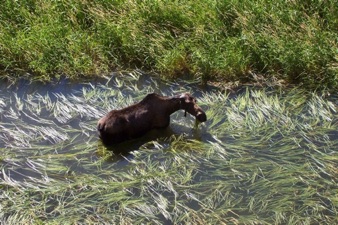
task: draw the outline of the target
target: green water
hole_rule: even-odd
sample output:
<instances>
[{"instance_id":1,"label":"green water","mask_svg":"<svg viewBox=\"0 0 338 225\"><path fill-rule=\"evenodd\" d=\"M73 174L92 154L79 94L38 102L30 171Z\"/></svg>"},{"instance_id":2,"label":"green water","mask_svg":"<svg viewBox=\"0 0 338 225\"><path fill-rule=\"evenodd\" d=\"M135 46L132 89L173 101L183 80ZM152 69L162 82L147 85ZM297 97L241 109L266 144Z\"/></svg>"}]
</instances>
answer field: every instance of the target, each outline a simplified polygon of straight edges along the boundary
<instances>
[{"instance_id":1,"label":"green water","mask_svg":"<svg viewBox=\"0 0 338 225\"><path fill-rule=\"evenodd\" d=\"M135 72L122 76L115 74L108 78L89 83L68 84L66 80L53 84L31 84L24 82L13 85L1 84L0 101L0 222L6 224L30 223L69 224L79 223L158 224L219 224L223 222L231 224L323 224L337 224L338 191L337 182L338 173L337 134L337 97L311 93L301 90L242 88L237 92L227 93L210 86L199 86L197 81L164 82ZM96 131L96 121L111 109L122 108L140 100L150 92L172 95L182 92L190 92L198 99L198 103L207 113L208 121L196 127L193 116L184 117L184 111L179 111L172 115L170 128L163 130L150 132L142 138L117 145L112 148L129 153L116 155L104 147L98 139Z\"/></svg>"}]
</instances>

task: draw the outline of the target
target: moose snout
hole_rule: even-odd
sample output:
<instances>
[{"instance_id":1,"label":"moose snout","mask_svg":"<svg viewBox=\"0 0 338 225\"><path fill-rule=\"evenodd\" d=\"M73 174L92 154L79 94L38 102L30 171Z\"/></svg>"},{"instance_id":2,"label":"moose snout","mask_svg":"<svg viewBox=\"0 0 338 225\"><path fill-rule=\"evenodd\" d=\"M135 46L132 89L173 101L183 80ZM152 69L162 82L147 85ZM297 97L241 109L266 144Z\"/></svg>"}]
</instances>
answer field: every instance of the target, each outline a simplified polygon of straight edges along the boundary
<instances>
[{"instance_id":1,"label":"moose snout","mask_svg":"<svg viewBox=\"0 0 338 225\"><path fill-rule=\"evenodd\" d=\"M207 116L206 116L205 112L201 111L199 111L196 116L196 119L200 122L205 122L207 120Z\"/></svg>"},{"instance_id":2,"label":"moose snout","mask_svg":"<svg viewBox=\"0 0 338 225\"><path fill-rule=\"evenodd\" d=\"M206 113L203 111L201 107L199 107L196 103L193 108L194 108L192 113L191 114L195 116L196 119L200 122L205 122L207 119ZM189 110L188 112L190 113Z\"/></svg>"}]
</instances>

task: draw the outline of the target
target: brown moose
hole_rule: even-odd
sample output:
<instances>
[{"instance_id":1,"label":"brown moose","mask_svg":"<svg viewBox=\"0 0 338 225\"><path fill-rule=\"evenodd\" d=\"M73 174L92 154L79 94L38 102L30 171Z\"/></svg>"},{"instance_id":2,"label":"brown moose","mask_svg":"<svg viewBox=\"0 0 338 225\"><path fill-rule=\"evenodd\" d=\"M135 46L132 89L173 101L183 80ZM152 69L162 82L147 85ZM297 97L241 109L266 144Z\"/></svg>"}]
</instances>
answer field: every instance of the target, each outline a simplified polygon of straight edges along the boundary
<instances>
[{"instance_id":1,"label":"brown moose","mask_svg":"<svg viewBox=\"0 0 338 225\"><path fill-rule=\"evenodd\" d=\"M99 120L97 125L97 129L99 133L99 136L105 145L110 145L139 137L152 129L165 128L169 126L170 122L170 115L175 112L181 109L185 110L185 116L187 112L196 117L199 122L205 122L207 119L205 112L196 104L196 99L188 93L186 93L172 97L161 96L155 93L147 95L143 100L138 103L119 110L113 110Z\"/></svg>"}]
</instances>

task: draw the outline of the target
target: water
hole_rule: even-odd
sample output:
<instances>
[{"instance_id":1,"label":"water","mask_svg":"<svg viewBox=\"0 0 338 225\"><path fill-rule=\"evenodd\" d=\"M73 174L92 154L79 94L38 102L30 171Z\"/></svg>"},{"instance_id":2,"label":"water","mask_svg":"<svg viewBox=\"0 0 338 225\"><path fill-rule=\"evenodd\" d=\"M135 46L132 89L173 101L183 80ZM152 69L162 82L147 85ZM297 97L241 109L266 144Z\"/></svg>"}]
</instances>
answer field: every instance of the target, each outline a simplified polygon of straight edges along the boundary
<instances>
[{"instance_id":1,"label":"water","mask_svg":"<svg viewBox=\"0 0 338 225\"><path fill-rule=\"evenodd\" d=\"M52 84L32 83L24 81L12 85L5 83L0 83L0 221L10 224L20 221L24 223L38 222L65 223L125 223L140 224L145 223L162 224L267 223L320 223L337 224L338 158L338 136L337 96L326 96L297 89L264 89L243 87L239 91L229 94L211 86L201 86L199 81L183 81L167 82L136 72L121 76L117 74L90 82L71 83L65 79ZM163 130L153 130L141 138L116 145L109 149L104 147L98 137L96 127L97 120L111 110L125 107L139 101L152 92L171 96L178 93L189 92L198 98L198 103L207 113L208 121L196 127L193 116L184 117L184 110L172 114L170 127ZM124 153L114 155L113 151Z\"/></svg>"},{"instance_id":2,"label":"water","mask_svg":"<svg viewBox=\"0 0 338 225\"><path fill-rule=\"evenodd\" d=\"M141 100L146 94L154 92L170 96L182 92L189 92L198 98L206 91L216 90L209 86L200 87L197 81L191 82L180 81L174 82L164 82L149 76L137 74L127 74L122 77L115 73L108 79L101 79L88 83L71 83L65 79L50 84L34 83L23 80L13 85L6 83L1 83L0 100L1 106L0 110L1 116L0 148L6 153L1 163L5 171L15 180L21 180L27 177L37 177L39 172L34 172L26 159L38 155L52 154L65 155L68 159L64 161L62 166L68 169L67 173L74 172L89 173L96 172L84 168L82 164L72 159L72 154L87 159L91 162L99 160L105 154L110 154L102 145L97 135L96 126L97 120L112 109L121 108ZM142 145L153 140L163 139L164 140L176 135L184 134L188 137L202 139L205 134L193 130L193 117L182 118L185 112L181 111L172 116L172 124L168 129L152 131L141 138L114 146L110 150L123 153L127 153L138 150ZM118 167L126 165L128 161L124 158L113 154L109 160L120 163L113 164ZM132 158L132 154L123 154L128 159ZM82 148L89 148L85 152Z\"/></svg>"}]
</instances>

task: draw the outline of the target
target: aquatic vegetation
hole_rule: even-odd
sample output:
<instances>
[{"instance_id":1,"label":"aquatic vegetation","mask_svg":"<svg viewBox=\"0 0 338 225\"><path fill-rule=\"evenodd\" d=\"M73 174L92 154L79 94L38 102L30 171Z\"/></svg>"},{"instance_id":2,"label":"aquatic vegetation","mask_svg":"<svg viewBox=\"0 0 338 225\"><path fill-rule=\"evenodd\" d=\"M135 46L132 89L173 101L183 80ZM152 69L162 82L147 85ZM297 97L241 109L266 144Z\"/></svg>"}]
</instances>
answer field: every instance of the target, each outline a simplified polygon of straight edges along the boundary
<instances>
[{"instance_id":1,"label":"aquatic vegetation","mask_svg":"<svg viewBox=\"0 0 338 225\"><path fill-rule=\"evenodd\" d=\"M296 89L288 90L274 90L247 88L235 94L224 93L215 89L203 91L194 84L181 81L166 83L135 73L121 77L113 76L104 82L93 84L84 84L73 90L69 88L66 94L51 88L48 92L30 91L14 94L1 89L0 96L0 222L6 224L45 223L49 224L98 223L141 224L145 223L160 224L166 222L174 224L217 224L221 223L244 224L311 224L316 223L337 224L338 188L337 96L326 97ZM141 99L148 93L154 91L165 94L189 91L198 97L198 103L207 113L208 121L196 128L192 117L185 118L180 111L173 115L170 129L162 132L149 133L146 137L116 146L131 151L131 153L117 156L103 146L98 139L95 129L98 118L113 108L121 108Z\"/></svg>"}]
</instances>

